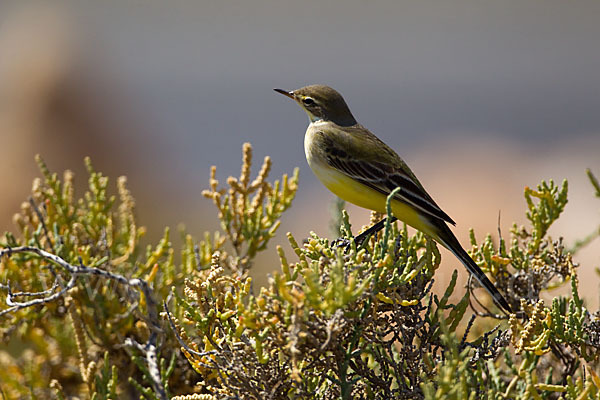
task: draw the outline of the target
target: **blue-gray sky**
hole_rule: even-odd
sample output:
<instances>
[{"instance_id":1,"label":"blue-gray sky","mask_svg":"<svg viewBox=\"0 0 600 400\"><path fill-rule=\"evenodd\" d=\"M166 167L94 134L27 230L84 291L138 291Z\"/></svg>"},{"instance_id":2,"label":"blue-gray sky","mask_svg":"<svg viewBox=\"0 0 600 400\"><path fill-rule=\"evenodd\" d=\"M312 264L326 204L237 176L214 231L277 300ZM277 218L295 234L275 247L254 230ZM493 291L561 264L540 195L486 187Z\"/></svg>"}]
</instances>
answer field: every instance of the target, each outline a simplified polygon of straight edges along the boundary
<instances>
[{"instance_id":1,"label":"blue-gray sky","mask_svg":"<svg viewBox=\"0 0 600 400\"><path fill-rule=\"evenodd\" d=\"M600 1L527 0L491 1L460 0L446 1L382 1L342 0L334 1L248 1L100 2L94 5L71 7L75 29L81 32L82 74L100 74L104 80L114 79L132 107L153 122L148 134L167 143L183 155L215 163L228 153L217 150L235 148L248 139L265 154L272 154L277 165L303 165L302 138L306 116L270 90L274 87L292 88L311 83L327 83L342 91L358 119L400 151L456 131L509 137L524 144L558 141L568 135L598 135L600 131ZM298 149L284 155L277 152L281 148ZM181 167L195 169L195 164Z\"/></svg>"}]
</instances>

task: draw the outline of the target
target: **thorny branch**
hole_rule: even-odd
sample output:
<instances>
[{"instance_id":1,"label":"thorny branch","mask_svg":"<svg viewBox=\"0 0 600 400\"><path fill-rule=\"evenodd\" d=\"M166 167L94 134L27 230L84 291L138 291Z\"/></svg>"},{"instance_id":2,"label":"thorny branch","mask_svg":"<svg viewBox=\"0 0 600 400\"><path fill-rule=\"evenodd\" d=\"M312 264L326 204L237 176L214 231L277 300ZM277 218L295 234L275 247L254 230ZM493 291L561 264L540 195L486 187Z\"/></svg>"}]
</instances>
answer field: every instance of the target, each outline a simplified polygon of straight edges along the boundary
<instances>
[{"instance_id":1,"label":"thorny branch","mask_svg":"<svg viewBox=\"0 0 600 400\"><path fill-rule=\"evenodd\" d=\"M14 254L21 253L33 253L48 261L57 265L72 275L69 282L58 291L54 291L59 287L58 277L51 289L37 293L31 293L23 292L13 293L9 283L4 285L0 284L0 288L7 290L6 302L10 307L0 312L0 316L26 308L51 302L61 297L75 286L79 277L85 275L94 275L115 281L120 284L137 288L142 292L146 300L146 308L152 332L144 346L131 339L126 339L125 344L136 348L144 354L154 389L160 399L167 399L166 391L160 379L160 372L157 360L157 349L158 335L163 334L157 312L157 306L152 289L145 280L136 278L131 279L99 268L87 267L80 261L80 265L73 265L56 255L32 246L11 247L0 250L0 259L4 256L10 257ZM38 297L32 300L24 302L17 301L16 297Z\"/></svg>"}]
</instances>

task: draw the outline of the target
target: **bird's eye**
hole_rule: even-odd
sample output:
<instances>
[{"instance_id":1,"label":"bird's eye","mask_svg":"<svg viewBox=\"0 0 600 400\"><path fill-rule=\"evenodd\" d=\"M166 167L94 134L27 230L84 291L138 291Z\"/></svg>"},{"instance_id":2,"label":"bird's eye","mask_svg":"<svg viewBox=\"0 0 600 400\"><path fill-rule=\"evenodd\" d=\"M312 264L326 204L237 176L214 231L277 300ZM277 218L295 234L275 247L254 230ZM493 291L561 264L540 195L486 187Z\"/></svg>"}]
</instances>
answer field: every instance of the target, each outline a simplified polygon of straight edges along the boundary
<instances>
[{"instance_id":1,"label":"bird's eye","mask_svg":"<svg viewBox=\"0 0 600 400\"><path fill-rule=\"evenodd\" d=\"M315 104L315 102L312 98L308 97L307 97L302 100L304 105L309 106L311 106Z\"/></svg>"}]
</instances>

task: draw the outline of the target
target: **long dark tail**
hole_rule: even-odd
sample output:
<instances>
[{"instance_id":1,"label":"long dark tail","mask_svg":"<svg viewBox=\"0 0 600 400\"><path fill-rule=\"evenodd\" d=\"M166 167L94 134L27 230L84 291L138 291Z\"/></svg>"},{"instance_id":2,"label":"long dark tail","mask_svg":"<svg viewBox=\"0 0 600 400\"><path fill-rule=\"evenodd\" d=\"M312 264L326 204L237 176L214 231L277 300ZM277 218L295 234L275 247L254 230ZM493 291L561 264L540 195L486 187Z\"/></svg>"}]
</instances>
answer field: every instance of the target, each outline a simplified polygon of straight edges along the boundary
<instances>
[{"instance_id":1,"label":"long dark tail","mask_svg":"<svg viewBox=\"0 0 600 400\"><path fill-rule=\"evenodd\" d=\"M455 236L445 223L440 223L438 227L439 229L439 235L436 239L447 248L463 263L466 268L480 283L492 297L497 304L503 309L510 313L512 312L511 307L502 295L475 262L462 247Z\"/></svg>"},{"instance_id":2,"label":"long dark tail","mask_svg":"<svg viewBox=\"0 0 600 400\"><path fill-rule=\"evenodd\" d=\"M511 307L502 295L463 248L453 233L443 220L433 226L436 227L429 233L437 241L449 250L463 263L466 268L480 283L492 297L496 303L503 309L510 313L512 312ZM377 232L384 227L386 219L385 218L354 238L358 246L372 234ZM393 216L391 223L397 219Z\"/></svg>"}]
</instances>

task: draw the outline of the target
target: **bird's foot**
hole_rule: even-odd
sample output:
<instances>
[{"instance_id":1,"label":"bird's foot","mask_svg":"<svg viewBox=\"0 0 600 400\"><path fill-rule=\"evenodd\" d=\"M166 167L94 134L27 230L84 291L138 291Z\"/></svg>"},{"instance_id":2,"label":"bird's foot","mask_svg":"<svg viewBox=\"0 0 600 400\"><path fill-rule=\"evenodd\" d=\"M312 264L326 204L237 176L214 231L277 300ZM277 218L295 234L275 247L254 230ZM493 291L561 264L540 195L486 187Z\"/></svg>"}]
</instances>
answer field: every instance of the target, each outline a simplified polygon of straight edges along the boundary
<instances>
[{"instance_id":1,"label":"bird's foot","mask_svg":"<svg viewBox=\"0 0 600 400\"><path fill-rule=\"evenodd\" d=\"M354 240L354 238L351 238L341 237L332 241L331 246L337 248L343 248L346 253L351 247L352 243Z\"/></svg>"}]
</instances>

